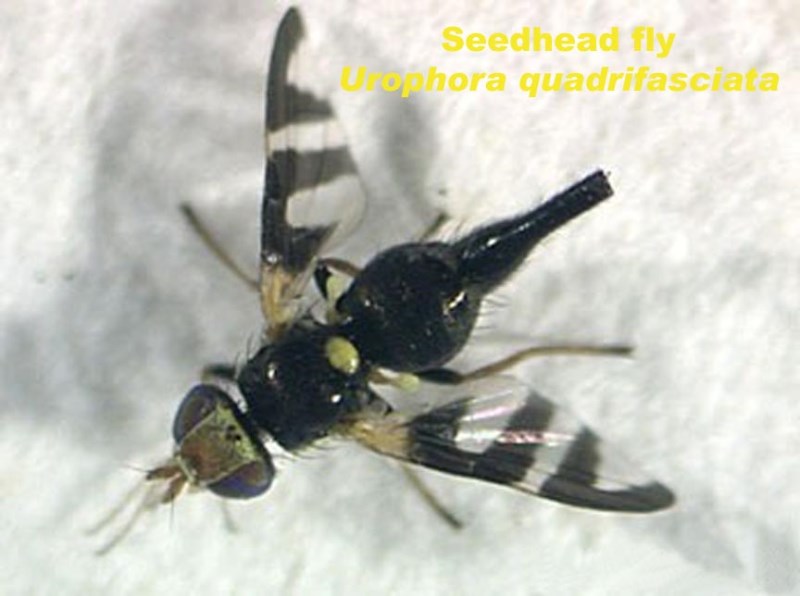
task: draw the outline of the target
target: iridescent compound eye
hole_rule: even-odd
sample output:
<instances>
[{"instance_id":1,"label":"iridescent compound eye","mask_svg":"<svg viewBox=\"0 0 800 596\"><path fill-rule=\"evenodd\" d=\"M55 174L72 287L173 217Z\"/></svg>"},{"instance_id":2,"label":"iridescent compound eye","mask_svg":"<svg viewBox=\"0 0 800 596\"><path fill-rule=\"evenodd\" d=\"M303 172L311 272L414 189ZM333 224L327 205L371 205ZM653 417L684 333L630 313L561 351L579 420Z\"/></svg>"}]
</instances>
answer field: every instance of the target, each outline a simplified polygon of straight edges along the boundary
<instances>
[{"instance_id":1,"label":"iridescent compound eye","mask_svg":"<svg viewBox=\"0 0 800 596\"><path fill-rule=\"evenodd\" d=\"M243 465L219 481L208 484L206 488L220 497L235 499L247 499L259 496L269 488L275 472L270 459L268 462L260 461L254 461Z\"/></svg>"},{"instance_id":2,"label":"iridescent compound eye","mask_svg":"<svg viewBox=\"0 0 800 596\"><path fill-rule=\"evenodd\" d=\"M183 399L174 418L172 432L175 442L179 444L197 425L214 412L215 408L229 398L226 394L216 387L209 385L199 385L192 388Z\"/></svg>"},{"instance_id":3,"label":"iridescent compound eye","mask_svg":"<svg viewBox=\"0 0 800 596\"><path fill-rule=\"evenodd\" d=\"M231 398L223 391L212 385L201 384L191 389L181 402L173 424L173 435L177 445L174 457L190 484L208 489L218 495L227 498L247 499L263 494L269 487L276 473L270 456L259 439L257 431Z\"/></svg>"}]
</instances>

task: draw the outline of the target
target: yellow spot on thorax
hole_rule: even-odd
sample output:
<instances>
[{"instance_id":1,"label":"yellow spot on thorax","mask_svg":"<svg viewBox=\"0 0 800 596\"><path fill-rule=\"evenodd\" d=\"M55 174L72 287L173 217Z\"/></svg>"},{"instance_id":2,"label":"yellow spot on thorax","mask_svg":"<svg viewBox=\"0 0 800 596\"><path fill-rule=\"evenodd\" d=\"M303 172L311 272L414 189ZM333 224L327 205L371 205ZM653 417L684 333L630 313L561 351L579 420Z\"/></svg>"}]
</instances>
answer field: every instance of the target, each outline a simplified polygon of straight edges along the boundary
<instances>
[{"instance_id":1,"label":"yellow spot on thorax","mask_svg":"<svg viewBox=\"0 0 800 596\"><path fill-rule=\"evenodd\" d=\"M332 367L348 375L355 374L360 366L360 356L355 346L348 340L340 336L333 336L325 343L325 354L328 361Z\"/></svg>"}]
</instances>

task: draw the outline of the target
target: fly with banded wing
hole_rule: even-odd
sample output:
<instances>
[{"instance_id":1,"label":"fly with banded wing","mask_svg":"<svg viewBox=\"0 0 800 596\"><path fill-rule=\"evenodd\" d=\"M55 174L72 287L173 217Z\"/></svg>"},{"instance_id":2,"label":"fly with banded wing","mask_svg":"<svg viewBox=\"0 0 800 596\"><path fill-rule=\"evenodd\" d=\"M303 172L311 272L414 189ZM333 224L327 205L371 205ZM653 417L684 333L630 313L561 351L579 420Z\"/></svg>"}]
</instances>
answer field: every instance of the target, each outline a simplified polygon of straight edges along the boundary
<instances>
[{"instance_id":1,"label":"fly with banded wing","mask_svg":"<svg viewBox=\"0 0 800 596\"><path fill-rule=\"evenodd\" d=\"M208 245L237 275L258 290L266 325L260 345L241 367L218 365L206 367L203 383L193 387L181 401L173 423L174 452L165 462L147 472L143 486L149 487L137 509L107 547L119 540L142 511L161 503L171 503L186 487L204 489L226 499L249 499L267 492L277 473L265 441L275 441L284 451L297 452L329 436L352 440L373 451L408 464L495 483L573 506L616 512L653 512L670 506L675 501L671 491L616 455L593 430L521 382L500 373L529 356L557 353L624 353L619 346L544 346L502 355L496 362L466 374L447 367L468 343L485 297L506 281L542 239L613 195L606 174L598 170L526 213L482 226L450 242L426 240L397 245L380 252L362 267L324 255L331 245L350 232L363 207L363 192L357 170L329 102L298 82L295 66L305 36L299 11L288 9L278 26L267 75L265 136L267 153L261 216L260 275L252 280L235 264L190 207L183 206L188 219ZM380 393L387 383L422 395L431 384L446 386L445 395L422 408L404 407L403 397L389 402ZM457 522L406 467L424 497L454 526ZM307 289L328 305L324 315L318 315L304 298Z\"/></svg>"}]
</instances>

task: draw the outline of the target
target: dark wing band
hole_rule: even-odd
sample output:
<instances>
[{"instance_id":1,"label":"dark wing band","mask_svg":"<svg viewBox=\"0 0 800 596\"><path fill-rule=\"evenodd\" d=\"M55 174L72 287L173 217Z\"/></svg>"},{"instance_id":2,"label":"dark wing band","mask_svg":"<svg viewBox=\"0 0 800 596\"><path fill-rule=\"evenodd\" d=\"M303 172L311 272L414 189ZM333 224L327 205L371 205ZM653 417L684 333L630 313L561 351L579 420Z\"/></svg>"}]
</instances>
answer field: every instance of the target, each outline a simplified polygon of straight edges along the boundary
<instances>
[{"instance_id":1,"label":"dark wing band","mask_svg":"<svg viewBox=\"0 0 800 596\"><path fill-rule=\"evenodd\" d=\"M351 436L375 451L440 471L505 485L529 493L570 505L599 510L629 512L649 512L666 508L674 502L674 496L665 486L640 473L638 469L612 450L598 435L567 412L513 379L496 377L461 387L461 396L446 404L415 416L408 417L395 413L382 418L375 417L354 421L349 430Z\"/></svg>"},{"instance_id":2,"label":"dark wing band","mask_svg":"<svg viewBox=\"0 0 800 596\"><path fill-rule=\"evenodd\" d=\"M293 8L286 12L277 30L268 72L265 115L265 141L267 153L261 221L261 294L262 309L274 336L295 317L294 300L302 294L317 255L334 237L352 229L363 211L364 199L355 164L337 122L331 104L298 79L304 70L299 63L303 53L303 25L299 12ZM308 80L313 80L313 61L308 61Z\"/></svg>"}]
</instances>

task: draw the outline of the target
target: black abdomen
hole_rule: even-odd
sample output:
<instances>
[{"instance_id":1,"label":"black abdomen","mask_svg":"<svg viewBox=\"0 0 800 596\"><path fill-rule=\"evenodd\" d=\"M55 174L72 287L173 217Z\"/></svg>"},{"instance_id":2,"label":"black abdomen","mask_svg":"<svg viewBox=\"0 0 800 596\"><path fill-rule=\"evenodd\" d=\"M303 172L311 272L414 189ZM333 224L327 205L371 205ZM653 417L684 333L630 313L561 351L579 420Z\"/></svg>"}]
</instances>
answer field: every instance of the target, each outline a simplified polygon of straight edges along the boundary
<instances>
[{"instance_id":1,"label":"black abdomen","mask_svg":"<svg viewBox=\"0 0 800 596\"><path fill-rule=\"evenodd\" d=\"M458 257L453 246L441 243L414 243L394 247L376 256L357 277L338 303L336 308L346 319L341 332L350 338L357 347L362 358L372 364L398 371L414 372L440 366L452 358L463 346L469 337L478 313L481 297L465 287L463 279L458 270Z\"/></svg>"},{"instance_id":2,"label":"black abdomen","mask_svg":"<svg viewBox=\"0 0 800 596\"><path fill-rule=\"evenodd\" d=\"M529 212L477 229L453 243L410 243L391 248L377 255L359 274L336 305L344 320L340 329L357 347L362 358L370 364L404 372L418 372L442 366L456 355L468 340L475 323L483 297L503 283L522 263L533 248L544 238L569 221L612 195L612 190L604 173L597 171Z\"/></svg>"}]
</instances>

